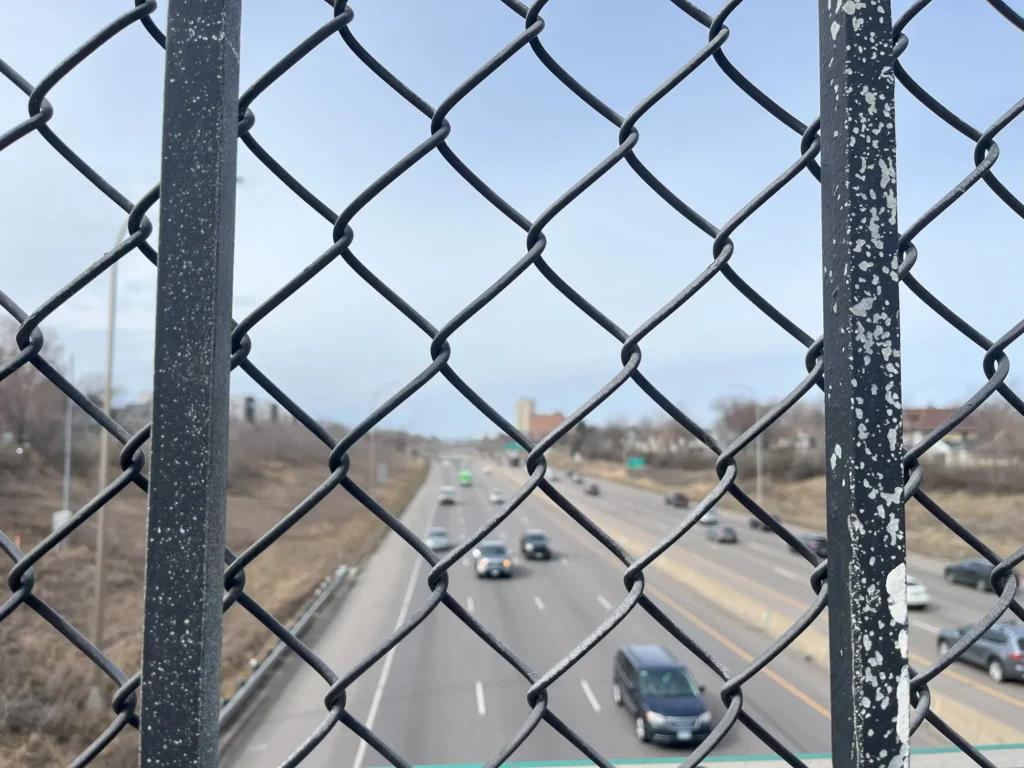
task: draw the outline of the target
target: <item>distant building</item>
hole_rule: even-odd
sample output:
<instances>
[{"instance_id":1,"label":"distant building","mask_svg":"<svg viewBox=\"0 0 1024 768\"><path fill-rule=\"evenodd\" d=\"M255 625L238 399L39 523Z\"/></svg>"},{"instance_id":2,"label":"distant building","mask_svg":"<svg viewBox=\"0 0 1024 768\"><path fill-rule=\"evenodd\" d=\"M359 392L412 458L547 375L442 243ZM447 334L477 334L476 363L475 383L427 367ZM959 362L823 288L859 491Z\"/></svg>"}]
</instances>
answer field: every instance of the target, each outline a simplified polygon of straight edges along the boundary
<instances>
[{"instance_id":1,"label":"distant building","mask_svg":"<svg viewBox=\"0 0 1024 768\"><path fill-rule=\"evenodd\" d=\"M926 457L952 465L969 466L977 464L977 457L973 450L977 443L978 435L968 422L962 422L926 452ZM919 443L956 412L956 408L943 408L928 407L924 408L905 408L903 412L904 430L904 445L909 448Z\"/></svg>"},{"instance_id":2,"label":"distant building","mask_svg":"<svg viewBox=\"0 0 1024 768\"><path fill-rule=\"evenodd\" d=\"M230 418L234 421L252 424L282 423L291 420L291 415L276 402L272 400L263 400L247 395L231 395L230 400Z\"/></svg>"},{"instance_id":3,"label":"distant building","mask_svg":"<svg viewBox=\"0 0 1024 768\"><path fill-rule=\"evenodd\" d=\"M516 405L516 427L533 441L539 440L551 432L565 421L564 415L557 411L551 414L538 414L535 409L535 400L525 398L519 400Z\"/></svg>"}]
</instances>

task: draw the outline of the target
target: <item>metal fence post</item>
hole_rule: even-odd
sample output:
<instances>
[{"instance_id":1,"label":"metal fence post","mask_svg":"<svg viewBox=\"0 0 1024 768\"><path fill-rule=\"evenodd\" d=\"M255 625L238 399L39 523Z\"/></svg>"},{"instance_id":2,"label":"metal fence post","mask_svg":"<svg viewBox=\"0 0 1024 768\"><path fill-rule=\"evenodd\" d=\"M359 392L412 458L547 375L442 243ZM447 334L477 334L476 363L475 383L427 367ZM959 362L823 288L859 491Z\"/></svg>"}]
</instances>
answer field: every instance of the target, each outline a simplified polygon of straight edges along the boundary
<instances>
[{"instance_id":1,"label":"metal fence post","mask_svg":"<svg viewBox=\"0 0 1024 768\"><path fill-rule=\"evenodd\" d=\"M168 11L161 183L160 250L158 275L151 477L146 568L141 727L141 766L213 766L217 763L229 383L229 365L238 108L240 0L171 0Z\"/></svg>"},{"instance_id":2,"label":"metal fence post","mask_svg":"<svg viewBox=\"0 0 1024 768\"><path fill-rule=\"evenodd\" d=\"M841 766L902 766L909 756L909 693L902 451L902 424L897 264L896 155L892 26L889 0L846 2L819 0L822 171L824 346L826 397L828 570L833 765Z\"/></svg>"}]
</instances>

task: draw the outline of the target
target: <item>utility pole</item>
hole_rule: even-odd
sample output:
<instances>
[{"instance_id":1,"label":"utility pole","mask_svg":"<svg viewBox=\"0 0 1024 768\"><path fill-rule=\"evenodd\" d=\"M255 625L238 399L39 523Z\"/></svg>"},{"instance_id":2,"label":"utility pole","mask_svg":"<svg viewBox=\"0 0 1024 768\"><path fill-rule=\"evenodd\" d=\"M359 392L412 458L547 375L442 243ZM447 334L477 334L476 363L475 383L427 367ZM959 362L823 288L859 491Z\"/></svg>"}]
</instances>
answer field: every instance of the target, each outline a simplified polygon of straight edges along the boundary
<instances>
[{"instance_id":1,"label":"utility pole","mask_svg":"<svg viewBox=\"0 0 1024 768\"><path fill-rule=\"evenodd\" d=\"M72 455L72 427L73 405L71 398L66 398L65 419L64 450L62 510L70 510L70 490ZM69 361L68 380L73 383L74 377L74 357L72 356Z\"/></svg>"},{"instance_id":2,"label":"utility pole","mask_svg":"<svg viewBox=\"0 0 1024 768\"><path fill-rule=\"evenodd\" d=\"M92 639L95 647L102 649L104 629L105 551L105 504L96 511L97 527L95 549L94 594L94 611L92 629ZM109 416L111 412L113 363L115 332L117 283L117 273L118 265L116 261L109 268L110 276L108 303L108 318L106 345L106 361L103 397L103 409ZM109 446L109 435L106 429L101 427L99 456L98 481L100 493L107 486L108 480ZM112 248L116 248L126 236L128 227L127 216L117 231Z\"/></svg>"}]
</instances>

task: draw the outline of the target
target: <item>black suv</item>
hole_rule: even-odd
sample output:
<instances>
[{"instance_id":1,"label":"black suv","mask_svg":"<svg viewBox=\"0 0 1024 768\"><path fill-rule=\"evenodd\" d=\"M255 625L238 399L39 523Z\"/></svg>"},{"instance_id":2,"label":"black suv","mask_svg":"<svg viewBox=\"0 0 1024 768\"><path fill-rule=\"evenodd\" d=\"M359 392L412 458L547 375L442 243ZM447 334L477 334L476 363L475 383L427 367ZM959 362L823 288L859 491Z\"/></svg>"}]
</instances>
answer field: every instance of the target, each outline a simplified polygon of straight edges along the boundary
<instances>
[{"instance_id":1,"label":"black suv","mask_svg":"<svg viewBox=\"0 0 1024 768\"><path fill-rule=\"evenodd\" d=\"M531 529L526 531L522 536L520 542L521 551L525 559L544 559L546 560L551 558L551 552L547 535L543 530L535 529Z\"/></svg>"},{"instance_id":2,"label":"black suv","mask_svg":"<svg viewBox=\"0 0 1024 768\"><path fill-rule=\"evenodd\" d=\"M638 739L645 742L653 740L688 743L700 742L709 735L712 729L712 716L700 695L704 688L698 685L687 668L665 649L657 645L629 645L616 652L613 664L613 699L617 705L625 707L635 720L635 731Z\"/></svg>"}]
</instances>

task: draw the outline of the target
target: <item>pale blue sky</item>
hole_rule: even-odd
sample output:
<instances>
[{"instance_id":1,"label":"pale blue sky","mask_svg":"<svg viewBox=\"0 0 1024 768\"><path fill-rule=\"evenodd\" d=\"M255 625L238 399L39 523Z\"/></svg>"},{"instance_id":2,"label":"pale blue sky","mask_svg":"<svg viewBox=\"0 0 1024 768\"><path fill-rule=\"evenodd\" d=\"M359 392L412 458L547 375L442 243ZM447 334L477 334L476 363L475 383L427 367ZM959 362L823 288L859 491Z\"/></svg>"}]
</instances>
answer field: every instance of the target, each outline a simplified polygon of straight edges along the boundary
<instances>
[{"instance_id":1,"label":"pale blue sky","mask_svg":"<svg viewBox=\"0 0 1024 768\"><path fill-rule=\"evenodd\" d=\"M312 414L353 423L368 413L374 393L389 394L429 363L429 340L338 260L254 330L252 359ZM336 211L429 134L429 121L398 97L334 36L255 101L255 137ZM439 327L525 253L525 235L480 197L435 152L362 210L353 223L356 255ZM449 145L487 182L528 217L534 217L617 146L616 130L558 82L526 47L454 108ZM622 162L549 225L546 259L561 276L622 327L633 329L691 280L710 261L711 241L670 209ZM619 370L619 345L531 270L452 337L452 367L511 420L518 396L534 396L540 410L573 410ZM666 184L719 226L799 156L799 137L758 107L709 61L641 120L637 154ZM26 308L34 308L107 250L123 216L34 134L0 153L1 287ZM718 277L645 341L643 371L671 397L706 422L713 399L751 387L764 401L779 398L803 377L803 349ZM52 128L128 197L138 199L159 177L162 52L138 24L105 45L54 89ZM564 67L623 115L702 47L708 33L667 0L552 0L544 11L543 43ZM430 4L401 0L361 0L351 30L367 49L434 106L523 29L522 19L497 0L453 0ZM993 339L1009 329L1024 312L1023 223L980 184L919 237L918 279ZM982 0L936 0L908 28L907 70L964 118L983 130L1024 94L1024 38ZM821 328L819 187L804 173L739 229L732 264L739 273L813 336ZM235 310L238 320L329 246L332 226L300 202L240 144ZM746 0L732 15L726 52L740 70L805 123L818 112L816 2ZM74 48L131 4L117 0L12 0L0 6L0 57L35 82ZM972 169L973 144L939 121L901 87L897 94L899 217L904 228ZM960 403L982 384L982 353L903 291L904 399L908 405ZM318 0L245 0L241 51L243 88L332 15ZM136 253L122 266L115 382L128 396L151 389L154 269ZM447 436L478 434L492 427L440 377L404 405L387 424ZM85 374L101 371L106 282L100 279L49 320ZM1024 124L1019 120L1002 133L996 173L1019 197L1024 195ZM657 414L644 395L630 382L598 411L598 420ZM0 131L24 119L26 98L12 86L0 81ZM255 390L243 372L234 373L235 391Z\"/></svg>"}]
</instances>

